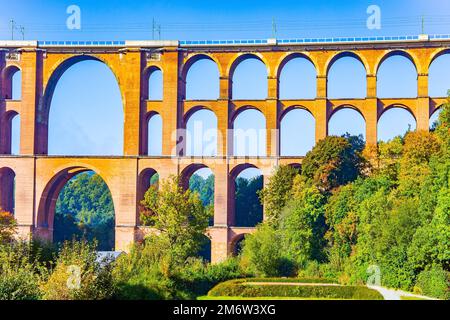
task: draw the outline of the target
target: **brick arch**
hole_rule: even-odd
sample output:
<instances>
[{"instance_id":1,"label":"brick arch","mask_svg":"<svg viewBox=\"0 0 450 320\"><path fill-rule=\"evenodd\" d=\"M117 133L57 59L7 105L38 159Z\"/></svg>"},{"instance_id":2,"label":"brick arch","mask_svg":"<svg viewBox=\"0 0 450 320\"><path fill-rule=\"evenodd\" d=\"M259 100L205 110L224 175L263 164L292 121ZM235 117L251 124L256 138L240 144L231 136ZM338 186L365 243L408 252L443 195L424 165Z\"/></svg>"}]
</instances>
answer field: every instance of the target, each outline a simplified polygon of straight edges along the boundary
<instances>
[{"instance_id":1,"label":"brick arch","mask_svg":"<svg viewBox=\"0 0 450 320\"><path fill-rule=\"evenodd\" d=\"M158 173L155 169L151 168L145 168L139 173L138 180L137 198L138 204L138 208L141 206L140 202L145 199L144 198L145 194L149 189L151 186L150 181L153 176L158 174ZM139 226L140 224L140 214L139 210L138 210L136 220L138 223Z\"/></svg>"},{"instance_id":2,"label":"brick arch","mask_svg":"<svg viewBox=\"0 0 450 320\"><path fill-rule=\"evenodd\" d=\"M218 116L215 109L202 105L198 105L198 106L193 107L186 111L183 117L183 127L185 128L191 117L196 113L203 110L208 111L213 113L217 120L219 120Z\"/></svg>"},{"instance_id":3,"label":"brick arch","mask_svg":"<svg viewBox=\"0 0 450 320\"><path fill-rule=\"evenodd\" d=\"M2 167L0 170L0 209L13 214L15 213L15 183L14 183L16 175L13 169L9 167Z\"/></svg>"},{"instance_id":4,"label":"brick arch","mask_svg":"<svg viewBox=\"0 0 450 320\"><path fill-rule=\"evenodd\" d=\"M280 124L288 113L294 110L303 110L307 111L315 120L315 116L313 110L303 105L293 105L288 107L280 113L279 118L279 120Z\"/></svg>"},{"instance_id":5,"label":"brick arch","mask_svg":"<svg viewBox=\"0 0 450 320\"><path fill-rule=\"evenodd\" d=\"M340 59L340 58L349 57L355 58L357 60L362 64L365 70L366 74L366 77L370 72L370 66L368 62L365 57L361 54L351 51L343 51L336 54L329 58L329 59L325 64L325 70L327 78L328 78L329 72L334 63Z\"/></svg>"},{"instance_id":6,"label":"brick arch","mask_svg":"<svg viewBox=\"0 0 450 320\"><path fill-rule=\"evenodd\" d=\"M450 54L450 48L440 48L431 53L430 58L429 56L428 66L427 64L428 69L428 71L430 67L435 60L440 57L446 54Z\"/></svg>"},{"instance_id":7,"label":"brick arch","mask_svg":"<svg viewBox=\"0 0 450 320\"><path fill-rule=\"evenodd\" d=\"M19 64L14 63L10 64L9 64L2 70L1 77L2 88L1 97L7 100L13 99L12 98L12 84L13 76L18 72L22 72L21 66Z\"/></svg>"},{"instance_id":8,"label":"brick arch","mask_svg":"<svg viewBox=\"0 0 450 320\"><path fill-rule=\"evenodd\" d=\"M238 233L231 238L229 242L229 251L232 255L233 256L237 256L238 252L237 251L237 245L243 241L244 241L246 236L250 235L250 233Z\"/></svg>"},{"instance_id":9,"label":"brick arch","mask_svg":"<svg viewBox=\"0 0 450 320\"><path fill-rule=\"evenodd\" d=\"M142 91L141 95L142 99L147 100L149 100L149 91L150 87L149 86L149 82L151 75L155 72L160 71L164 78L164 74L163 69L156 65L149 65L144 69L142 78L142 82L141 87L142 85ZM162 89L164 92L164 87Z\"/></svg>"},{"instance_id":10,"label":"brick arch","mask_svg":"<svg viewBox=\"0 0 450 320\"><path fill-rule=\"evenodd\" d=\"M267 122L266 115L264 108L252 105L245 105L239 107L233 111L230 117L230 122L233 127L234 127L234 123L238 116L242 113L248 110L255 110L261 113L264 117Z\"/></svg>"},{"instance_id":11,"label":"brick arch","mask_svg":"<svg viewBox=\"0 0 450 320\"><path fill-rule=\"evenodd\" d=\"M408 59L414 66L416 70L416 73L421 73L420 70L421 72L420 60L411 52L403 50L391 50L380 56L377 60L375 64L374 70L376 75L378 75L380 66L388 59L391 57L396 56L402 56Z\"/></svg>"},{"instance_id":12,"label":"brick arch","mask_svg":"<svg viewBox=\"0 0 450 320\"><path fill-rule=\"evenodd\" d=\"M121 94L123 111L125 115L124 101L126 101L123 88L120 85L120 80L117 73L111 63L107 60L95 55L76 55L60 59L52 68L49 74L49 77L45 86L43 96L40 100L37 109L37 115L38 121L36 125L37 127L37 154L48 154L48 131L50 107L55 90L58 82L64 73L71 67L79 62L88 61L97 61L105 64L111 71L116 79Z\"/></svg>"},{"instance_id":13,"label":"brick arch","mask_svg":"<svg viewBox=\"0 0 450 320\"><path fill-rule=\"evenodd\" d=\"M280 79L280 77L286 64L292 60L298 58L305 59L313 64L314 67L316 71L316 76L319 72L318 62L312 57L307 53L295 52L290 52L281 57L281 58L276 66L274 74L276 74L278 79Z\"/></svg>"},{"instance_id":14,"label":"brick arch","mask_svg":"<svg viewBox=\"0 0 450 320\"><path fill-rule=\"evenodd\" d=\"M270 65L266 58L260 53L256 52L252 52L250 53L240 53L235 55L231 60L227 68L227 72L226 73L228 76L230 80L230 84L232 84L232 80L235 70L239 64L245 60L254 58L260 61L265 65L267 72L268 76L269 75L271 74L270 69Z\"/></svg>"},{"instance_id":15,"label":"brick arch","mask_svg":"<svg viewBox=\"0 0 450 320\"><path fill-rule=\"evenodd\" d=\"M197 62L201 60L209 60L215 63L220 75L222 75L223 71L222 66L214 55L206 53L198 53L188 57L184 62L180 72L182 81L186 84L187 75L191 67Z\"/></svg>"},{"instance_id":16,"label":"brick arch","mask_svg":"<svg viewBox=\"0 0 450 320\"><path fill-rule=\"evenodd\" d=\"M38 238L53 241L53 230L57 199L61 191L70 180L77 175L84 172L92 171L99 175L103 180L111 193L114 209L116 208L115 201L116 199L108 181L100 172L97 168L89 165L74 165L61 168L51 178L46 184L44 190L40 196L37 210L35 226L36 230L35 233Z\"/></svg>"},{"instance_id":17,"label":"brick arch","mask_svg":"<svg viewBox=\"0 0 450 320\"><path fill-rule=\"evenodd\" d=\"M196 163L198 164L192 164L187 166L181 171L180 176L180 184L185 190L189 189L189 182L191 177L199 170L207 168L211 170L212 169L205 164L201 163ZM213 173L214 175L214 170Z\"/></svg>"},{"instance_id":18,"label":"brick arch","mask_svg":"<svg viewBox=\"0 0 450 320\"><path fill-rule=\"evenodd\" d=\"M356 111L361 115L365 122L367 122L366 117L364 113L364 109L362 109L357 106L350 104L342 104L332 109L329 114L327 122L329 123L330 119L338 112L341 110L346 109L351 109Z\"/></svg>"},{"instance_id":19,"label":"brick arch","mask_svg":"<svg viewBox=\"0 0 450 320\"><path fill-rule=\"evenodd\" d=\"M396 108L400 108L405 110L409 112L413 117L415 120L417 125L417 117L413 108L410 107L405 104L392 104L388 106L387 106L380 111L378 113L378 117L377 122L379 121L383 114L389 110Z\"/></svg>"},{"instance_id":20,"label":"brick arch","mask_svg":"<svg viewBox=\"0 0 450 320\"><path fill-rule=\"evenodd\" d=\"M19 113L15 110L10 110L3 113L2 114L0 118L0 137L1 135L0 144L0 154L11 154L12 150L11 151L12 145L12 120L17 116L19 116Z\"/></svg>"}]
</instances>

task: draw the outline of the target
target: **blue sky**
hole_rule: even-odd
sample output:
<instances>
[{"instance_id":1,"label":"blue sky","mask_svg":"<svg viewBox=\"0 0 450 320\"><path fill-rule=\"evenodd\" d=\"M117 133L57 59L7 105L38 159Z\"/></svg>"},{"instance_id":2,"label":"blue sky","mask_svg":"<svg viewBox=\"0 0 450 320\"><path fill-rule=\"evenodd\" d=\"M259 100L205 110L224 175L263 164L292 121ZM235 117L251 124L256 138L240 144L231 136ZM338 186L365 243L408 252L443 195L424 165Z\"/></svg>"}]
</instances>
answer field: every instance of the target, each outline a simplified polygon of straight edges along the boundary
<instances>
[{"instance_id":1,"label":"blue sky","mask_svg":"<svg viewBox=\"0 0 450 320\"><path fill-rule=\"evenodd\" d=\"M421 15L425 20L425 32L431 34L448 33L450 25L450 2L441 0L337 1L216 1L89 1L85 0L55 1L14 0L0 10L0 39L10 39L9 21L13 19L25 28L25 38L36 40L99 40L152 39L152 19L161 26L161 38L166 39L223 39L268 38L273 36L272 21L276 22L278 38L298 38L324 36L402 35L421 33ZM122 104L116 82L110 70L100 63L87 61L72 66L59 81L51 107L49 147L49 154L121 154L123 125ZM387 60L380 70L379 96L394 97L416 96L416 75L414 67L401 56ZM329 92L330 97L365 97L364 71L358 62L350 58L337 60L330 73ZM281 97L313 98L315 94L315 70L304 59L290 61L281 79ZM310 149L314 139L311 119L303 112L293 112L282 125L282 153L303 153ZM267 92L264 65L255 60L246 60L236 69L234 98L264 98ZM217 69L210 62L204 61L193 67L188 77L188 98L216 98L218 89ZM414 119L406 112L393 110L395 117L387 116L380 120L380 139L386 140L404 132L410 124L414 130ZM364 133L364 123L352 110L343 110L330 120L329 134ZM430 95L443 96L450 87L450 58L444 55L432 68ZM66 8L74 4L81 8L81 31L70 31L65 26L67 17ZM366 28L367 7L374 4L381 8L382 30L370 30ZM250 112L237 119L238 127L264 128L264 120ZM152 119L150 152L159 153L158 134L161 126L157 119ZM214 127L214 117L206 112L193 117L206 129ZM160 94L160 79L157 74L151 81L151 95L157 99ZM202 147L192 143L191 154L201 153ZM289 134L299 136L295 141L283 138ZM189 123L187 131L193 132L194 123ZM17 151L17 131L14 138ZM16 39L22 36L16 31ZM259 144L256 149L265 150Z\"/></svg>"}]
</instances>

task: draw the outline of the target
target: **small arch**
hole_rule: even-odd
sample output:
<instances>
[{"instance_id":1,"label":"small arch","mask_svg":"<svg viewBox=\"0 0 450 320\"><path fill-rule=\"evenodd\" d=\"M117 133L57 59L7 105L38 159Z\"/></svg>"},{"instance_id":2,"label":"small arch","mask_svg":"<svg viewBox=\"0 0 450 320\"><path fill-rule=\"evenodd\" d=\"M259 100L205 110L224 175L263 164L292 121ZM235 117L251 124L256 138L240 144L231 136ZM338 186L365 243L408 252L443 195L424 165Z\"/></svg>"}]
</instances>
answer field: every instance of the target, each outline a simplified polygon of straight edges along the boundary
<instances>
[{"instance_id":1,"label":"small arch","mask_svg":"<svg viewBox=\"0 0 450 320\"><path fill-rule=\"evenodd\" d=\"M151 66L146 69L145 73L144 90L145 99L151 101L163 101L163 74L162 70L158 67L154 66Z\"/></svg>"},{"instance_id":2,"label":"small arch","mask_svg":"<svg viewBox=\"0 0 450 320\"><path fill-rule=\"evenodd\" d=\"M243 246L245 239L248 234L244 233L236 236L231 240L230 244L232 255L235 257L239 256L242 252Z\"/></svg>"},{"instance_id":3,"label":"small arch","mask_svg":"<svg viewBox=\"0 0 450 320\"><path fill-rule=\"evenodd\" d=\"M268 91L268 76L269 74L267 66L261 57L255 54L242 54L235 59L231 66L229 74L231 93L232 100L263 100L267 99Z\"/></svg>"},{"instance_id":4,"label":"small arch","mask_svg":"<svg viewBox=\"0 0 450 320\"><path fill-rule=\"evenodd\" d=\"M209 263L211 262L212 250L212 244L211 240L207 235L203 236L202 243L201 247L197 255L205 261Z\"/></svg>"},{"instance_id":5,"label":"small arch","mask_svg":"<svg viewBox=\"0 0 450 320\"><path fill-rule=\"evenodd\" d=\"M2 97L6 100L11 100L20 101L22 98L22 71L17 65L12 65L5 68L2 75L3 81L3 88Z\"/></svg>"},{"instance_id":6,"label":"small arch","mask_svg":"<svg viewBox=\"0 0 450 320\"><path fill-rule=\"evenodd\" d=\"M416 98L418 91L418 70L414 60L409 53L400 50L396 50L390 52L383 56L376 68L377 72L377 94L379 98Z\"/></svg>"},{"instance_id":7,"label":"small arch","mask_svg":"<svg viewBox=\"0 0 450 320\"><path fill-rule=\"evenodd\" d=\"M388 141L398 136L402 136L410 130L415 131L417 124L414 115L409 108L403 105L392 105L385 109L380 116L378 122L378 141Z\"/></svg>"},{"instance_id":8,"label":"small arch","mask_svg":"<svg viewBox=\"0 0 450 320\"><path fill-rule=\"evenodd\" d=\"M254 227L263 221L263 207L259 198L258 192L263 189L264 179L261 170L255 166L250 164L242 164L234 168L230 174L233 179L233 183L230 184L230 193L235 195L232 210L232 216L233 226L240 227Z\"/></svg>"},{"instance_id":9,"label":"small arch","mask_svg":"<svg viewBox=\"0 0 450 320\"><path fill-rule=\"evenodd\" d=\"M317 68L313 61L306 55L299 53L295 53L289 55L283 59L279 66L278 72L279 86L279 93L280 99L288 100L291 99L315 99L317 95Z\"/></svg>"},{"instance_id":10,"label":"small arch","mask_svg":"<svg viewBox=\"0 0 450 320\"><path fill-rule=\"evenodd\" d=\"M370 70L369 65L364 57L355 52L349 51L343 51L336 54L330 58L326 65L326 75L328 76L329 72L331 68L335 62L342 58L350 57L355 59L359 61L363 66L365 70L366 74L367 74L369 70Z\"/></svg>"},{"instance_id":11,"label":"small arch","mask_svg":"<svg viewBox=\"0 0 450 320\"><path fill-rule=\"evenodd\" d=\"M20 115L15 111L9 111L4 114L0 121L0 130L2 138L1 145L1 154L10 155L20 155Z\"/></svg>"},{"instance_id":12,"label":"small arch","mask_svg":"<svg viewBox=\"0 0 450 320\"><path fill-rule=\"evenodd\" d=\"M185 85L185 92L183 95L186 100L218 100L220 96L220 65L211 56L204 54L197 54L189 59L184 65L182 73L182 79L184 79Z\"/></svg>"},{"instance_id":13,"label":"small arch","mask_svg":"<svg viewBox=\"0 0 450 320\"><path fill-rule=\"evenodd\" d=\"M327 96L331 99L354 98L364 99L367 94L367 66L359 55L352 52L341 52L333 57L327 67Z\"/></svg>"},{"instance_id":14,"label":"small arch","mask_svg":"<svg viewBox=\"0 0 450 320\"><path fill-rule=\"evenodd\" d=\"M215 193L215 177L214 173L210 168L205 165L193 165L188 168L181 175L182 179L182 183L184 183L186 188L187 188L193 192L197 193L205 209L210 211L212 215L209 222L209 226L214 226L214 217L213 213L214 209Z\"/></svg>"},{"instance_id":15,"label":"small arch","mask_svg":"<svg viewBox=\"0 0 450 320\"><path fill-rule=\"evenodd\" d=\"M280 152L281 156L305 156L314 146L316 141L315 130L315 119L309 110L303 109L305 108L295 106L290 108L282 114L280 125Z\"/></svg>"},{"instance_id":16,"label":"small arch","mask_svg":"<svg viewBox=\"0 0 450 320\"><path fill-rule=\"evenodd\" d=\"M147 137L146 135L147 141L146 145L147 147L147 156L162 156L163 138L162 136L163 124L162 118L160 114L156 112L152 112L148 114L146 123L147 125Z\"/></svg>"},{"instance_id":17,"label":"small arch","mask_svg":"<svg viewBox=\"0 0 450 320\"><path fill-rule=\"evenodd\" d=\"M232 117L233 139L233 156L253 156L258 157L266 156L267 151L266 149L267 137L266 120L264 114L256 108L249 106L242 109L235 113L234 117Z\"/></svg>"},{"instance_id":18,"label":"small arch","mask_svg":"<svg viewBox=\"0 0 450 320\"><path fill-rule=\"evenodd\" d=\"M352 136L363 136L365 141L366 133L366 122L364 116L358 108L350 105L344 105L335 109L331 115L328 121L328 131L329 135L336 136L343 136L349 134Z\"/></svg>"},{"instance_id":19,"label":"small arch","mask_svg":"<svg viewBox=\"0 0 450 320\"><path fill-rule=\"evenodd\" d=\"M16 184L15 180L16 176L14 171L10 168L6 167L0 168L0 209L10 213L14 215L15 213L15 194Z\"/></svg>"},{"instance_id":20,"label":"small arch","mask_svg":"<svg viewBox=\"0 0 450 320\"><path fill-rule=\"evenodd\" d=\"M200 108L195 108L185 116L186 121L186 156L210 156L212 157L217 156L218 136L218 119L214 112L204 107L198 107Z\"/></svg>"},{"instance_id":21,"label":"small arch","mask_svg":"<svg viewBox=\"0 0 450 320\"><path fill-rule=\"evenodd\" d=\"M137 193L138 203L138 207L141 207L141 203L144 198L147 191L152 187L159 189L159 175L157 171L155 169L151 168L147 168L143 170L142 170L138 178L138 188ZM140 225L140 213L138 213L137 218L137 222L138 220Z\"/></svg>"}]
</instances>

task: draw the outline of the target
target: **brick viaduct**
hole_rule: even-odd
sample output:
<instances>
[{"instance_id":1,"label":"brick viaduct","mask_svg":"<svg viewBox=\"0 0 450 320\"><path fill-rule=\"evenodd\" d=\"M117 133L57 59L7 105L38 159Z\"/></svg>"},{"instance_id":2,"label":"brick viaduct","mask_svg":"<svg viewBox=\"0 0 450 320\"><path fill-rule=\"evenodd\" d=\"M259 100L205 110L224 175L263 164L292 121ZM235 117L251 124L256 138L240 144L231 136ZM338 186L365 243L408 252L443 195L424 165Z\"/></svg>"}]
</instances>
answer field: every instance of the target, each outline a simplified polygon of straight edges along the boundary
<instances>
[{"instance_id":1,"label":"brick viaduct","mask_svg":"<svg viewBox=\"0 0 450 320\"><path fill-rule=\"evenodd\" d=\"M0 42L0 85L1 89L0 112L0 205L5 209L14 209L21 233L52 240L55 205L60 190L69 179L80 172L93 170L103 178L112 193L116 217L116 250L126 250L129 244L142 236L138 214L138 204L148 186L148 177L157 171L162 180L172 174L181 174L185 179L200 168L209 167L215 175L215 210L214 225L210 230L212 262L219 261L233 252L235 243L254 229L236 227L234 221L234 178L248 167L260 168L266 180L278 164L302 164L302 157L279 157L279 138L277 130L284 115L293 108L305 108L315 117L317 141L327 136L328 119L345 105L354 108L364 117L366 124L366 139L368 144L377 144L377 123L383 112L395 106L409 110L416 120L418 130L429 130L430 115L445 102L445 98L430 98L428 92L428 69L433 60L450 50L450 41L421 39L413 41L295 44L280 44L273 40L263 44L241 45L229 44L183 45L176 41L148 41L105 44L62 45L36 42ZM55 157L47 155L49 109L56 84L64 71L77 62L90 59L104 62L112 71L117 79L122 97L124 113L124 155L120 157ZM377 99L377 71L381 63L390 56L398 54L408 57L416 66L418 77L418 97L406 99ZM258 109L265 115L267 130L267 157L232 157L232 140L226 135L237 115L248 108ZM190 115L198 109L208 109L214 112L218 120L218 157L184 157L177 143ZM367 97L363 99L347 99L333 100L327 98L327 75L331 65L338 59L345 56L353 56L363 63L367 76ZM313 100L295 100L287 101L279 99L279 75L284 65L294 57L304 57L313 63L317 72L317 98ZM252 101L233 100L232 76L237 64L249 57L256 57L266 65L268 72L268 92L266 100ZM212 101L189 101L185 99L186 76L190 66L201 58L216 61L220 74L220 99ZM163 123L163 157L147 157L147 125L149 116L156 113L161 116ZM148 101L147 96L149 74L156 69L163 71L163 101ZM11 156L11 118L20 113L21 128L20 139L20 156ZM11 74L16 70L22 71L22 100L11 101Z\"/></svg>"}]
</instances>

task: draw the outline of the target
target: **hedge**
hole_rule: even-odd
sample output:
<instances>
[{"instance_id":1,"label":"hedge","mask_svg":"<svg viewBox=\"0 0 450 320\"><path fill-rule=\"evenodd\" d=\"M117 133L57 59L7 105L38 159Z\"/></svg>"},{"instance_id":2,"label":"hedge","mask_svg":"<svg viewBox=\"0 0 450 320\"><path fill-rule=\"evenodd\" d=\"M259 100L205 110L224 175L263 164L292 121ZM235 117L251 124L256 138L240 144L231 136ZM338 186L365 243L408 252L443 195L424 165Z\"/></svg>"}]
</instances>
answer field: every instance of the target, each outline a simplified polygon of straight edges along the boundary
<instances>
[{"instance_id":1,"label":"hedge","mask_svg":"<svg viewBox=\"0 0 450 320\"><path fill-rule=\"evenodd\" d=\"M254 279L250 280L233 280L221 283L212 289L208 295L215 297L242 297L246 298L257 297L286 297L309 298L334 299L363 300L383 300L382 295L377 291L361 286L328 286L320 285L314 286L274 285L255 285L245 283L250 281L254 282Z\"/></svg>"}]
</instances>

